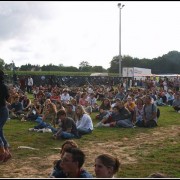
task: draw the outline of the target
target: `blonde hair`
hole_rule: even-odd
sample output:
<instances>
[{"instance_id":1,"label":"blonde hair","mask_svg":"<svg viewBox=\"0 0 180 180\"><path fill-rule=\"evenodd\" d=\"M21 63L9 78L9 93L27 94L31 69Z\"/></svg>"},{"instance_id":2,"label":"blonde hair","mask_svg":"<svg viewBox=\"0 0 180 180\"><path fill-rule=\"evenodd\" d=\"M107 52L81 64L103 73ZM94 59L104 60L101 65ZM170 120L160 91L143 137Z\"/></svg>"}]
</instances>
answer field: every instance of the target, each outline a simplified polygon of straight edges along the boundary
<instances>
[{"instance_id":1,"label":"blonde hair","mask_svg":"<svg viewBox=\"0 0 180 180\"><path fill-rule=\"evenodd\" d=\"M85 110L83 106L81 105L77 105L76 110L79 109L80 109L80 113L78 115L76 111L76 115L79 119L80 118L84 115L82 114L88 114Z\"/></svg>"}]
</instances>

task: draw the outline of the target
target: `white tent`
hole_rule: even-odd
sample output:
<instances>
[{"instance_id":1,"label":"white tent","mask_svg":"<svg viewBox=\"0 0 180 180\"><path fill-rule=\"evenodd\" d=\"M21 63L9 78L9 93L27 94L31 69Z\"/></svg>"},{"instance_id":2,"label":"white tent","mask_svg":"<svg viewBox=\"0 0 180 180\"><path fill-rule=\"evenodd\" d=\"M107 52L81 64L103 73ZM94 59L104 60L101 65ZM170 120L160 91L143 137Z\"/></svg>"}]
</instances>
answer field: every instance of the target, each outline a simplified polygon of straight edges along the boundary
<instances>
[{"instance_id":1,"label":"white tent","mask_svg":"<svg viewBox=\"0 0 180 180\"><path fill-rule=\"evenodd\" d=\"M93 73L89 76L108 76L108 73Z\"/></svg>"}]
</instances>

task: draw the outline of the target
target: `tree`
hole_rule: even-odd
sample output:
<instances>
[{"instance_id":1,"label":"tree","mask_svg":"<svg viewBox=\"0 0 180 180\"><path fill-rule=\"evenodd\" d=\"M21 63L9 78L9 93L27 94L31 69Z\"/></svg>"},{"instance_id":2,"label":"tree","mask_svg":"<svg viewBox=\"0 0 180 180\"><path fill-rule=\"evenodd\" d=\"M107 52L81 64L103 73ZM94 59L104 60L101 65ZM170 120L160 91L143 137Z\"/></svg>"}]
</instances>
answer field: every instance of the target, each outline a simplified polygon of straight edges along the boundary
<instances>
[{"instance_id":1,"label":"tree","mask_svg":"<svg viewBox=\"0 0 180 180\"><path fill-rule=\"evenodd\" d=\"M87 61L82 61L79 65L79 70L83 72L90 72L92 67L92 65L91 67Z\"/></svg>"},{"instance_id":2,"label":"tree","mask_svg":"<svg viewBox=\"0 0 180 180\"><path fill-rule=\"evenodd\" d=\"M106 72L106 70L101 66L93 66L91 69L92 72Z\"/></svg>"},{"instance_id":3,"label":"tree","mask_svg":"<svg viewBox=\"0 0 180 180\"><path fill-rule=\"evenodd\" d=\"M8 64L5 64L4 69L9 71L12 70L12 63Z\"/></svg>"},{"instance_id":4,"label":"tree","mask_svg":"<svg viewBox=\"0 0 180 180\"><path fill-rule=\"evenodd\" d=\"M21 71L31 71L34 67L34 65L32 65L28 63L28 64L24 65L23 64L20 68Z\"/></svg>"},{"instance_id":5,"label":"tree","mask_svg":"<svg viewBox=\"0 0 180 180\"><path fill-rule=\"evenodd\" d=\"M3 59L0 58L0 69L4 69L4 67L5 63Z\"/></svg>"}]
</instances>

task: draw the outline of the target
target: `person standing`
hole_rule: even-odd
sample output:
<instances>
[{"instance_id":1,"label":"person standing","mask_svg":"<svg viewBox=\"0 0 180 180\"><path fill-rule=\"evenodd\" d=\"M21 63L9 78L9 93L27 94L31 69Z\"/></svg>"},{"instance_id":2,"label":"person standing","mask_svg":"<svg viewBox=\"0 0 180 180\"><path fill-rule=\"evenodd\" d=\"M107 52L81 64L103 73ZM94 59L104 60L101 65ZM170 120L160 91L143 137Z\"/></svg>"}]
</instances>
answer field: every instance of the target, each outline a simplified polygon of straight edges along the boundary
<instances>
[{"instance_id":1,"label":"person standing","mask_svg":"<svg viewBox=\"0 0 180 180\"><path fill-rule=\"evenodd\" d=\"M28 78L27 82L28 80L27 85L27 91L28 93L32 93L33 81L32 77L30 76L28 76Z\"/></svg>"},{"instance_id":2,"label":"person standing","mask_svg":"<svg viewBox=\"0 0 180 180\"><path fill-rule=\"evenodd\" d=\"M20 87L20 88L24 93L26 89L26 81L25 76L22 76L19 81Z\"/></svg>"},{"instance_id":3,"label":"person standing","mask_svg":"<svg viewBox=\"0 0 180 180\"><path fill-rule=\"evenodd\" d=\"M10 95L9 96L9 91L7 87L4 83L4 73L1 69L0 72L0 162L5 162L12 157L12 156L9 150L9 145L5 137L4 136L3 132L3 128L8 118L8 109L6 105L6 101L7 101Z\"/></svg>"}]
</instances>

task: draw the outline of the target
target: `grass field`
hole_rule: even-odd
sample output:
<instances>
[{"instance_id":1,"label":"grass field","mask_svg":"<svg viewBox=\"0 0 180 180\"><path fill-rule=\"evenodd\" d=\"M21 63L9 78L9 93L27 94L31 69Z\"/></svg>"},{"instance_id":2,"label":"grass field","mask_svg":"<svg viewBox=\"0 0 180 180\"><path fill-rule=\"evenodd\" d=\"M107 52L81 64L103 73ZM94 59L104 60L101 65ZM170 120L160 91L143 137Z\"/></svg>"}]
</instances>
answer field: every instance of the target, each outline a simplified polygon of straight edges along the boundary
<instances>
[{"instance_id":1,"label":"grass field","mask_svg":"<svg viewBox=\"0 0 180 180\"><path fill-rule=\"evenodd\" d=\"M119 178L143 178L154 172L161 172L173 178L180 178L180 114L175 112L172 107L166 106L168 107L160 107L161 115L158 122L158 127L150 129L140 128L127 129L123 128L106 128L106 127L94 129L92 134L83 136L81 139L75 139L80 148L86 153L86 161L84 168L86 169L94 175L94 160L96 156L102 153L109 153L119 158L121 162L121 169L115 176ZM59 158L59 149L63 141L52 139L52 133L44 133L30 132L27 130L37 124L34 122L22 122L18 120L8 120L4 128L4 133L11 146L11 150L13 155L13 158L7 162L0 165L0 178L47 178L53 166L53 161ZM19 148L21 146L27 146L35 148L35 150ZM92 116L94 125L98 122L94 119L95 115L93 112Z\"/></svg>"}]
</instances>

